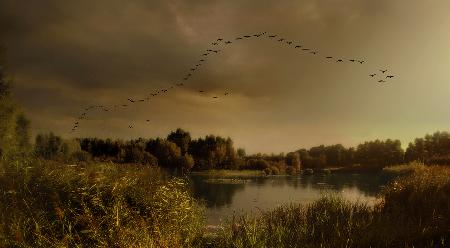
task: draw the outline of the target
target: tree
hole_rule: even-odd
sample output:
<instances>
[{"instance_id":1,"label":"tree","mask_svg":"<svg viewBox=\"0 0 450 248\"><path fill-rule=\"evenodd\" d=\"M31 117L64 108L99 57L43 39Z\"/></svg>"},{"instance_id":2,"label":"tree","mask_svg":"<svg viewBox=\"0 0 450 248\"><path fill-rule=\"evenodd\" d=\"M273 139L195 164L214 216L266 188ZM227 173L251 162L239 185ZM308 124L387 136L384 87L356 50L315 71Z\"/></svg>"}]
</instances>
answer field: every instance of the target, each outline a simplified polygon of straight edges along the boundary
<instances>
[{"instance_id":1,"label":"tree","mask_svg":"<svg viewBox=\"0 0 450 248\"><path fill-rule=\"evenodd\" d=\"M181 154L184 154L188 152L190 141L191 143L191 137L189 132L187 132L180 128L179 128L174 132L172 132L168 135L167 140L172 142L176 144L180 149L181 150Z\"/></svg>"},{"instance_id":2,"label":"tree","mask_svg":"<svg viewBox=\"0 0 450 248\"><path fill-rule=\"evenodd\" d=\"M5 72L5 63L4 59L5 55L5 50L4 48L0 46L0 99L4 97L6 97L10 95L10 91L9 82L8 83L6 77Z\"/></svg>"},{"instance_id":3,"label":"tree","mask_svg":"<svg viewBox=\"0 0 450 248\"><path fill-rule=\"evenodd\" d=\"M246 152L244 148L239 148L238 147L237 152L238 157L242 158L246 156Z\"/></svg>"},{"instance_id":4,"label":"tree","mask_svg":"<svg viewBox=\"0 0 450 248\"><path fill-rule=\"evenodd\" d=\"M297 152L289 152L291 153L287 153L286 156L285 161L287 166L291 167L295 170L297 171L300 170L301 163L300 158L300 154Z\"/></svg>"},{"instance_id":5,"label":"tree","mask_svg":"<svg viewBox=\"0 0 450 248\"><path fill-rule=\"evenodd\" d=\"M4 50L0 46L0 156L2 159L9 158L18 158L23 157L28 150L29 146L29 122L25 117L19 107L14 101L10 93L10 84L7 80L5 73Z\"/></svg>"},{"instance_id":6,"label":"tree","mask_svg":"<svg viewBox=\"0 0 450 248\"><path fill-rule=\"evenodd\" d=\"M193 168L194 164L194 160L192 156L186 153L180 157L180 161L179 164L182 169L183 172L188 172Z\"/></svg>"},{"instance_id":7,"label":"tree","mask_svg":"<svg viewBox=\"0 0 450 248\"><path fill-rule=\"evenodd\" d=\"M158 160L160 166L170 168L174 168L178 167L178 162L180 161L181 151L179 147L174 143L170 141L161 139L157 139L155 140L151 140L147 142L145 150L149 152L155 156Z\"/></svg>"},{"instance_id":8,"label":"tree","mask_svg":"<svg viewBox=\"0 0 450 248\"><path fill-rule=\"evenodd\" d=\"M64 154L63 153L63 149L68 149L67 147L62 148L64 147L62 145L63 143L61 138L55 135L51 132L48 134L39 134L36 136L35 147L35 154L40 157L47 159L53 159L62 158Z\"/></svg>"}]
</instances>

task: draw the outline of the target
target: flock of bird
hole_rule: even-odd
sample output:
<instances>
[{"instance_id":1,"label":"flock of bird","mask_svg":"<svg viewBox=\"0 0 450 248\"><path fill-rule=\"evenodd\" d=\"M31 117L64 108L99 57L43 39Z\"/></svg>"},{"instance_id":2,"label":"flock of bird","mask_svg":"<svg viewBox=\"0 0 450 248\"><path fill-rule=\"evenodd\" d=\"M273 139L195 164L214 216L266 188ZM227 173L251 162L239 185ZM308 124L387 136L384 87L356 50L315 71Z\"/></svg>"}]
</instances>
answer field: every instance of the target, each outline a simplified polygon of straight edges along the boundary
<instances>
[{"instance_id":1,"label":"flock of bird","mask_svg":"<svg viewBox=\"0 0 450 248\"><path fill-rule=\"evenodd\" d=\"M286 39L275 34L268 34L269 33L265 32L240 36L230 40L222 38L218 38L211 43L211 48L207 49L201 54L201 58L190 68L188 73L183 76L180 80L167 88L156 90L140 99L127 98L127 102L110 106L100 105L92 105L85 108L84 110L74 123L71 132L77 131L81 121L87 119L87 116L90 111L97 110L107 112L115 110L119 108L126 108L137 103L149 101L155 97L164 95L173 90L180 87L184 87L186 82L206 63L207 58L215 54L222 53L225 48L230 46L235 43L248 39L257 39L266 38L291 47L303 53L309 54L320 57L319 51L312 48L306 47L302 44L295 41ZM368 75L379 83L385 83L395 76L387 73L388 69L379 69L378 71ZM343 63L345 62L357 64L363 64L367 62L365 60L353 58L347 59L327 55L321 57L328 61L338 63ZM207 92L202 89L197 89L198 93L207 96ZM218 99L220 95L212 95L211 99ZM224 97L229 96L231 92L223 92ZM135 127L131 124L127 126L130 130ZM145 121L150 124L150 119Z\"/></svg>"}]
</instances>

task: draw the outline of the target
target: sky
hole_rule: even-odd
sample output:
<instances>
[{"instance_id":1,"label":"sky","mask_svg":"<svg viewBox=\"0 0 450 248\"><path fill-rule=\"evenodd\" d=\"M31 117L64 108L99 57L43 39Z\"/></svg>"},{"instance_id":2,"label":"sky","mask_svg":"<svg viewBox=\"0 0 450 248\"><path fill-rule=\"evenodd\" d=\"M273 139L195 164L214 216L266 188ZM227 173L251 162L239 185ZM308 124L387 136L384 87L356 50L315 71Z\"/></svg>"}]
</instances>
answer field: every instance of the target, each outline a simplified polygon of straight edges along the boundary
<instances>
[{"instance_id":1,"label":"sky","mask_svg":"<svg viewBox=\"0 0 450 248\"><path fill-rule=\"evenodd\" d=\"M70 1L48 0L0 0L0 42L7 50L7 68L14 83L13 93L32 122L33 134L51 131L64 137L106 137L123 139L165 137L170 131L180 127L197 137L213 134L232 138L236 147L243 147L250 153L280 153L317 145L339 143L349 146L376 139L400 139L405 147L413 139L439 130L448 132L450 125L450 16L450 1L398 0L319 0L283 1L249 0L245 1L213 0L180 1L176 0L86 0ZM159 89L166 89L181 81L184 85L147 101L131 104L126 98L142 99ZM122 104L131 105L103 111L99 109L91 110L82 121L77 119L88 105L114 106ZM207 59L188 80L181 79L203 58ZM235 38L266 32L266 35L240 40ZM234 43L211 45L218 37ZM293 46L300 45L318 52L314 55ZM221 52L201 56L208 49L217 49ZM394 75L385 83L377 83L386 75ZM70 130L77 120L80 126L74 133ZM348 59L364 60L363 65ZM388 69L384 75L379 69Z\"/></svg>"}]
</instances>

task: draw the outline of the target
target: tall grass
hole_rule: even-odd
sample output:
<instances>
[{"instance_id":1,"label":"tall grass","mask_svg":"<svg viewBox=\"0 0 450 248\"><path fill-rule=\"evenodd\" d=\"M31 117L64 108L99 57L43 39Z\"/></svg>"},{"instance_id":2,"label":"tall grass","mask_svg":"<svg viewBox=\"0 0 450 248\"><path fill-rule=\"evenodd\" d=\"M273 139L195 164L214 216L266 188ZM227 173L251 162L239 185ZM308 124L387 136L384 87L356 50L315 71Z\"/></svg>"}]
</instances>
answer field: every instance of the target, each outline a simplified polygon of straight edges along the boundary
<instances>
[{"instance_id":1,"label":"tall grass","mask_svg":"<svg viewBox=\"0 0 450 248\"><path fill-rule=\"evenodd\" d=\"M0 180L0 247L190 247L195 239L202 235L204 223L202 209L191 196L184 181L179 179L168 179L156 168L138 168L134 165L97 164L84 167L63 165L49 162L36 161L24 167L10 163L1 165Z\"/></svg>"},{"instance_id":2,"label":"tall grass","mask_svg":"<svg viewBox=\"0 0 450 248\"><path fill-rule=\"evenodd\" d=\"M309 205L287 205L255 215L250 215L234 217L229 223L225 224L217 237L210 241L212 247L378 247L448 247L450 234L450 169L439 167L422 168L407 176L400 177L387 187L383 193L380 203L373 207L369 207L364 204L347 202L335 196L327 196Z\"/></svg>"},{"instance_id":3,"label":"tall grass","mask_svg":"<svg viewBox=\"0 0 450 248\"><path fill-rule=\"evenodd\" d=\"M405 174L391 183L383 192L379 203L373 207L360 203L347 202L336 196L330 195L308 205L287 205L253 215L235 216L214 235L205 235L203 210L192 197L184 180L169 177L157 168L132 165L94 164L83 166L71 166L45 161L24 161L0 162L0 247L448 247L450 234L450 168L419 166ZM398 167L397 171L406 171Z\"/></svg>"}]
</instances>

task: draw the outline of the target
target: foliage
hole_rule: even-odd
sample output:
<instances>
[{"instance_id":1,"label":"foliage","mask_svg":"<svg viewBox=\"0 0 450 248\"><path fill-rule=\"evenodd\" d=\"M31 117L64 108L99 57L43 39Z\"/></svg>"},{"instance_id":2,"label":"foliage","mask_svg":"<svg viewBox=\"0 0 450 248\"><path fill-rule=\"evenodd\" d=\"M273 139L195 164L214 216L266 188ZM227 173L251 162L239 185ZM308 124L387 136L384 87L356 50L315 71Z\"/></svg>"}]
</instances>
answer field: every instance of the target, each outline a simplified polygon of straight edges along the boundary
<instances>
[{"instance_id":1,"label":"foliage","mask_svg":"<svg viewBox=\"0 0 450 248\"><path fill-rule=\"evenodd\" d=\"M401 146L401 142L398 140L392 140L388 139L384 141L377 140L370 142L366 142L362 144L358 145L355 153L356 161L362 164L368 165L376 167L383 167L389 165L399 164L403 162L404 152Z\"/></svg>"},{"instance_id":2,"label":"foliage","mask_svg":"<svg viewBox=\"0 0 450 248\"><path fill-rule=\"evenodd\" d=\"M192 141L190 146L189 151L193 156L196 161L196 165L198 169L231 169L234 162L237 157L236 152L233 146L233 141L229 138L224 138L217 136L209 135L204 138L200 138L196 140Z\"/></svg>"},{"instance_id":3,"label":"foliage","mask_svg":"<svg viewBox=\"0 0 450 248\"><path fill-rule=\"evenodd\" d=\"M180 149L181 150L181 154L185 154L188 152L191 141L191 137L189 132L187 132L182 129L178 128L176 131L172 132L168 135L167 140L172 142L176 144Z\"/></svg>"},{"instance_id":4,"label":"foliage","mask_svg":"<svg viewBox=\"0 0 450 248\"><path fill-rule=\"evenodd\" d=\"M436 132L432 135L427 134L424 138L416 138L414 142L409 144L408 148L406 150L405 157L406 161L412 161L416 160L424 163L431 164L443 164L450 165L450 132Z\"/></svg>"},{"instance_id":5,"label":"foliage","mask_svg":"<svg viewBox=\"0 0 450 248\"><path fill-rule=\"evenodd\" d=\"M10 83L6 78L4 61L3 60L3 49L0 48L0 121L0 155L1 159L8 159L13 161L24 156L28 153L30 148L29 139L29 128L30 124L23 114L22 111L12 98L10 90Z\"/></svg>"},{"instance_id":6,"label":"foliage","mask_svg":"<svg viewBox=\"0 0 450 248\"><path fill-rule=\"evenodd\" d=\"M39 134L36 136L34 148L34 153L37 157L49 160L55 160L67 162L85 161L86 162L90 160L90 155L82 153L79 143L75 140L65 140L51 132L47 134Z\"/></svg>"},{"instance_id":7,"label":"foliage","mask_svg":"<svg viewBox=\"0 0 450 248\"><path fill-rule=\"evenodd\" d=\"M431 136L427 136L426 150L416 148L422 143L416 140L416 146L411 144L406 153L402 149L400 141L391 139L370 141L360 144L355 148L347 148L339 144L326 146L322 145L283 154L258 154L247 156L244 149L240 148L236 150L231 139L218 136L210 135L203 138L192 139L188 131L178 129L169 134L166 139L140 139L128 141L92 138L83 138L77 140L82 150L88 152L95 159L101 161L113 161L119 163L136 163L152 165L156 165L173 170L182 172L217 169L264 170L268 173L283 173L294 174L305 168L311 168L317 170L334 167L339 167L343 169L374 170L380 170L385 167L400 164L404 161L424 160L428 163L433 162L440 164L448 164L450 160L450 148L448 144L448 132L439 132Z\"/></svg>"}]
</instances>

